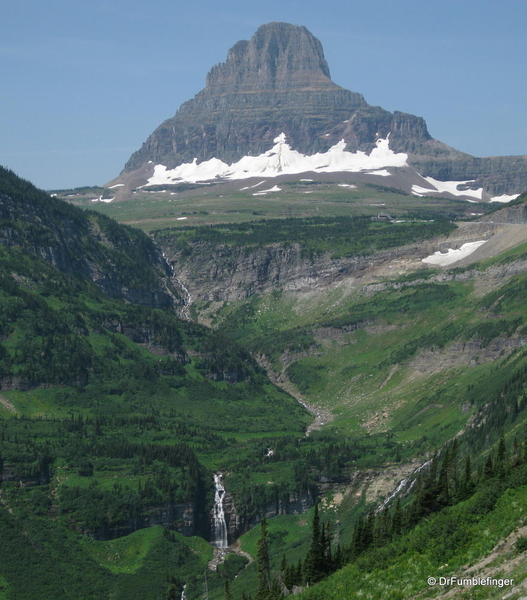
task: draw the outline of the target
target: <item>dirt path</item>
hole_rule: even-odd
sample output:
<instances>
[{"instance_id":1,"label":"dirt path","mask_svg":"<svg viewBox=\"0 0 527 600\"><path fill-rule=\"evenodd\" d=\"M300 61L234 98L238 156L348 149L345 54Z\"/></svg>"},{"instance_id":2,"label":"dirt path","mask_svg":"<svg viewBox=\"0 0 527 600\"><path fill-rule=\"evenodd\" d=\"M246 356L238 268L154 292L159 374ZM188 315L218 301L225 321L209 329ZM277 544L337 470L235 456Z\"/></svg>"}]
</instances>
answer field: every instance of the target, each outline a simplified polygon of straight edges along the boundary
<instances>
[{"instance_id":1,"label":"dirt path","mask_svg":"<svg viewBox=\"0 0 527 600\"><path fill-rule=\"evenodd\" d=\"M0 404L10 411L15 413L19 412L17 410L11 402L4 397L5 396L0 395Z\"/></svg>"}]
</instances>

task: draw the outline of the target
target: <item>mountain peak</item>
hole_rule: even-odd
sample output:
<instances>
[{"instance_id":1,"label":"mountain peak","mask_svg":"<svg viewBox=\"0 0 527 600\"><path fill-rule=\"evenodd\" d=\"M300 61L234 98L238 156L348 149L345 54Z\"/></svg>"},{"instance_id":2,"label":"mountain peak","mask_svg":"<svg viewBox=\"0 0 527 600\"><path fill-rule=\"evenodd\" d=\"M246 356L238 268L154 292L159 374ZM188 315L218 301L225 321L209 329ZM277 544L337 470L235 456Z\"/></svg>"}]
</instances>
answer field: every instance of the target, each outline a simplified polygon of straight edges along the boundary
<instances>
[{"instance_id":1,"label":"mountain peak","mask_svg":"<svg viewBox=\"0 0 527 600\"><path fill-rule=\"evenodd\" d=\"M273 22L259 27L251 39L238 41L229 51L226 62L215 66L207 76L207 90L217 92L225 91L232 92L234 87L238 92L261 90L287 90L295 88L324 89L334 89L338 87L331 82L329 67L325 59L321 43L305 27L279 22Z\"/></svg>"},{"instance_id":2,"label":"mountain peak","mask_svg":"<svg viewBox=\"0 0 527 600\"><path fill-rule=\"evenodd\" d=\"M320 41L303 26L280 22L272 22L259 27L250 40L240 40L229 50L225 61L214 66L208 74L205 87L193 98L183 103L175 115L161 124L129 159L124 169L130 182L145 182L145 172L151 177L156 165L169 171L185 164L216 160L231 166L246 156L256 157L266 153L280 134L284 133L291 148L306 156L325 153L344 139L346 151L371 154L379 139L389 140L390 152L408 155L408 163L421 174L442 181L470 182L471 189L483 188L493 196L516 194L524 190L527 184L527 158L499 158L484 160L466 155L432 138L423 118L397 111L392 113L377 106L370 106L361 94L343 88L333 83Z\"/></svg>"},{"instance_id":3,"label":"mountain peak","mask_svg":"<svg viewBox=\"0 0 527 600\"><path fill-rule=\"evenodd\" d=\"M236 161L246 155L258 155L267 150L275 137L283 131L294 148L303 153L326 151L339 140L325 135L331 127L348 119L354 111L368 106L362 95L342 88L331 81L329 68L325 59L321 43L305 27L279 22L274 22L260 26L250 40L240 40L229 50L226 61L213 67L207 77L206 87L193 98L184 103L173 117L160 125L125 165L125 171L137 170L150 161L171 168L183 163L217 158L228 163Z\"/></svg>"}]
</instances>

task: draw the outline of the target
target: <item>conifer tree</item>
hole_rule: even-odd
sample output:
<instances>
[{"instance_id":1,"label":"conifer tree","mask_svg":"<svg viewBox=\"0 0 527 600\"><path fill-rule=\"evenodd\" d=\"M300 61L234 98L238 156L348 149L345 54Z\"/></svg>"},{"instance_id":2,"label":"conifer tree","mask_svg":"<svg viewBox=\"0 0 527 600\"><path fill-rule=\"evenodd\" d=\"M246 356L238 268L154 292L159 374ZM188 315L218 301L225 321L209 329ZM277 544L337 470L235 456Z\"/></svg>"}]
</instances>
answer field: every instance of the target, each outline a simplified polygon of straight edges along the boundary
<instances>
[{"instance_id":1,"label":"conifer tree","mask_svg":"<svg viewBox=\"0 0 527 600\"><path fill-rule=\"evenodd\" d=\"M260 537L257 543L257 557L256 559L258 575L258 587L257 600L266 600L269 596L269 591L271 582L270 569L270 560L268 544L268 535L267 522L265 518L263 518L260 523Z\"/></svg>"},{"instance_id":2,"label":"conifer tree","mask_svg":"<svg viewBox=\"0 0 527 600\"><path fill-rule=\"evenodd\" d=\"M311 545L305 560L304 567L305 580L307 584L315 583L324 577L325 566L325 562L323 536L318 507L318 504L315 504L314 516L313 519Z\"/></svg>"},{"instance_id":3,"label":"conifer tree","mask_svg":"<svg viewBox=\"0 0 527 600\"><path fill-rule=\"evenodd\" d=\"M483 468L482 477L482 481L484 481L493 477L494 475L494 464L492 458L493 457L489 454Z\"/></svg>"},{"instance_id":4,"label":"conifer tree","mask_svg":"<svg viewBox=\"0 0 527 600\"><path fill-rule=\"evenodd\" d=\"M403 517L400 498L398 496L395 506L392 518L392 531L393 535L397 535L402 532L403 524Z\"/></svg>"},{"instance_id":5,"label":"conifer tree","mask_svg":"<svg viewBox=\"0 0 527 600\"><path fill-rule=\"evenodd\" d=\"M499 442L496 455L495 466L495 472L496 476L500 477L504 477L508 471L507 456L507 451L504 436L502 432Z\"/></svg>"}]
</instances>

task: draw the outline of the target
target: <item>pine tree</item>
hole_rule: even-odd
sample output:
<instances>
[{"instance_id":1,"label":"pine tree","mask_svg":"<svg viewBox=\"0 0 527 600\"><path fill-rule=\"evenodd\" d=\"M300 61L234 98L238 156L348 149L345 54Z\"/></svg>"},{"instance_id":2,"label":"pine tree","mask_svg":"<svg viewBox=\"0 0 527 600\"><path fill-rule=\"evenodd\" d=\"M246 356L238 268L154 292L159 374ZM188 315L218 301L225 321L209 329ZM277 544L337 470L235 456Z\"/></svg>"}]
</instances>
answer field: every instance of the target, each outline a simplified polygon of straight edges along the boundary
<instances>
[{"instance_id":1,"label":"pine tree","mask_svg":"<svg viewBox=\"0 0 527 600\"><path fill-rule=\"evenodd\" d=\"M437 503L439 508L446 506L450 503L450 491L449 489L450 485L449 474L451 470L450 462L451 458L450 448L446 447L445 454L441 467L437 484L438 490Z\"/></svg>"},{"instance_id":2,"label":"pine tree","mask_svg":"<svg viewBox=\"0 0 527 600\"><path fill-rule=\"evenodd\" d=\"M324 574L324 564L325 560L321 526L318 508L318 504L315 504L315 508L313 520L311 545L305 560L304 566L305 576L305 580L307 584L311 584L321 580Z\"/></svg>"},{"instance_id":3,"label":"pine tree","mask_svg":"<svg viewBox=\"0 0 527 600\"><path fill-rule=\"evenodd\" d=\"M177 600L180 596L177 589L176 585L173 583L171 583L165 594L165 600Z\"/></svg>"},{"instance_id":4,"label":"pine tree","mask_svg":"<svg viewBox=\"0 0 527 600\"><path fill-rule=\"evenodd\" d=\"M504 437L502 432L499 442L496 455L495 466L495 472L496 476L500 477L504 477L508 472L507 450Z\"/></svg>"},{"instance_id":5,"label":"pine tree","mask_svg":"<svg viewBox=\"0 0 527 600\"><path fill-rule=\"evenodd\" d=\"M403 517L400 498L398 496L395 506L392 518L392 531L393 535L397 535L402 532L403 524Z\"/></svg>"},{"instance_id":6,"label":"pine tree","mask_svg":"<svg viewBox=\"0 0 527 600\"><path fill-rule=\"evenodd\" d=\"M267 522L265 518L263 518L260 523L260 537L257 543L257 557L256 559L258 575L258 587L257 600L266 600L269 596L269 592L271 580L270 571L270 561L268 543L268 535Z\"/></svg>"},{"instance_id":7,"label":"pine tree","mask_svg":"<svg viewBox=\"0 0 527 600\"><path fill-rule=\"evenodd\" d=\"M459 491L457 497L458 500L461 501L471 496L474 490L475 485L473 480L472 473L472 467L471 462L470 455L467 455L465 462L465 466L463 478L461 483L459 487Z\"/></svg>"},{"instance_id":8,"label":"pine tree","mask_svg":"<svg viewBox=\"0 0 527 600\"><path fill-rule=\"evenodd\" d=\"M493 457L489 454L483 468L482 477L482 481L484 481L493 477L495 473L494 472L494 464L492 458Z\"/></svg>"}]
</instances>

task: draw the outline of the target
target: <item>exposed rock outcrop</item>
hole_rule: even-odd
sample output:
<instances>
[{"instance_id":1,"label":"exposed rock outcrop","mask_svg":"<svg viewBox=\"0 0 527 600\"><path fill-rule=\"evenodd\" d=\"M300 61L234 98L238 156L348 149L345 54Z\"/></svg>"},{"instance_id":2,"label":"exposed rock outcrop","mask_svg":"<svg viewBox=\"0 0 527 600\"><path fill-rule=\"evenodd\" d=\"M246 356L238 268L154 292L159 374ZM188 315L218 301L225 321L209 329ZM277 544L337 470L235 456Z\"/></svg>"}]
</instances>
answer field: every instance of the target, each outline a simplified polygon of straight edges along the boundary
<instances>
[{"instance_id":1,"label":"exposed rock outcrop","mask_svg":"<svg viewBox=\"0 0 527 600\"><path fill-rule=\"evenodd\" d=\"M300 515L314 505L315 500L309 493L291 493L287 498L281 499L277 498L275 502L260 507L259 510L250 514L245 514L236 509L232 496L227 492L224 505L229 540L233 540L238 538L260 522L262 518L271 518L280 515Z\"/></svg>"},{"instance_id":2,"label":"exposed rock outcrop","mask_svg":"<svg viewBox=\"0 0 527 600\"><path fill-rule=\"evenodd\" d=\"M168 244L163 248L178 274L188 288L194 300L205 301L241 301L253 295L280 289L286 291L320 289L342 279L358 279L371 274L372 269L385 275L382 265L390 266L395 261L410 261L421 267L420 259L439 250L445 251L449 248L457 248L465 243L489 238L498 229L497 225L486 223L455 231L447 238L426 240L418 243L376 252L370 255L336 258L327 253L314 257L307 256L299 243L277 243L251 249L203 242L190 243L185 252L176 252Z\"/></svg>"},{"instance_id":3,"label":"exposed rock outcrop","mask_svg":"<svg viewBox=\"0 0 527 600\"><path fill-rule=\"evenodd\" d=\"M481 218L482 221L492 223L503 223L521 225L527 224L527 201L527 194L523 194L521 198L518 198L517 203L511 206L505 206Z\"/></svg>"},{"instance_id":4,"label":"exposed rock outcrop","mask_svg":"<svg viewBox=\"0 0 527 600\"><path fill-rule=\"evenodd\" d=\"M125 536L144 528L157 525L161 525L168 529L175 530L186 536L204 535L205 533L200 525L205 522L204 519L196 515L196 511L192 505L184 504L168 503L162 505L152 506L146 511L122 522L109 527L104 527L94 532L86 532L94 538L98 540L109 540Z\"/></svg>"}]
</instances>

